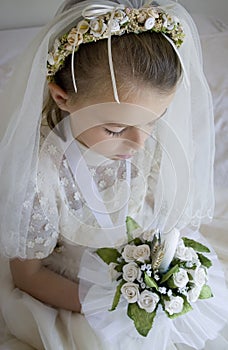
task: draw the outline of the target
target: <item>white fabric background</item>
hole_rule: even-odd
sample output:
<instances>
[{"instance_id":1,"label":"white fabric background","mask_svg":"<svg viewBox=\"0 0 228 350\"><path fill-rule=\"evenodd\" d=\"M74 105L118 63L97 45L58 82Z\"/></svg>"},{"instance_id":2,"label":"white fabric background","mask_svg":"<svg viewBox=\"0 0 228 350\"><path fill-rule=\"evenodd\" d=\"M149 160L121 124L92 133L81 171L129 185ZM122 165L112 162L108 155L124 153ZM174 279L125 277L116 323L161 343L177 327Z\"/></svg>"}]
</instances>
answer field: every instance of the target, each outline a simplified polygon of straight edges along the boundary
<instances>
[{"instance_id":1,"label":"white fabric background","mask_svg":"<svg viewBox=\"0 0 228 350\"><path fill-rule=\"evenodd\" d=\"M195 15L194 18L198 27L201 37L204 61L204 69L212 92L215 112L216 147L215 168L215 184L216 206L214 219L210 226L201 227L203 232L210 240L222 261L225 265L227 275L228 277L228 237L227 233L228 227L228 153L228 140L227 136L228 132L228 79L227 68L228 46L228 27L216 18L211 18L200 15ZM0 31L0 89L3 89L6 82L11 73L18 54L25 49L28 44L39 30L41 28L30 28L14 30L8 30ZM0 321L0 337L4 330L1 326L1 318Z\"/></svg>"}]
</instances>

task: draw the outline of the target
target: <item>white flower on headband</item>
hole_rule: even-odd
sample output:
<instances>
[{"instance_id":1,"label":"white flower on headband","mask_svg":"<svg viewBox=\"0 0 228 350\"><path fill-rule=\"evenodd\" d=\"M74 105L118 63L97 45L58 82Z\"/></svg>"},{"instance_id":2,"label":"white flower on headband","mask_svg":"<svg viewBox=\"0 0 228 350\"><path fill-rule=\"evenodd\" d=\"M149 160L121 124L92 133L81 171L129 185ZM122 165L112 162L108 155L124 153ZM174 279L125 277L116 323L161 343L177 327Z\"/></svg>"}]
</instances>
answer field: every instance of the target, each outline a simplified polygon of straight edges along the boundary
<instances>
[{"instance_id":1,"label":"white flower on headband","mask_svg":"<svg viewBox=\"0 0 228 350\"><path fill-rule=\"evenodd\" d=\"M122 10L117 10L114 15L114 19L116 19L120 21L121 21L126 17L126 13Z\"/></svg>"},{"instance_id":2,"label":"white flower on headband","mask_svg":"<svg viewBox=\"0 0 228 350\"><path fill-rule=\"evenodd\" d=\"M120 21L116 19L111 20L113 21L110 20L108 23L108 26L111 26L111 32L114 33L120 31Z\"/></svg>"},{"instance_id":3,"label":"white flower on headband","mask_svg":"<svg viewBox=\"0 0 228 350\"><path fill-rule=\"evenodd\" d=\"M69 50L71 46L73 49L73 46L79 46L82 42L83 44L83 35L80 33L74 28L75 29L72 29L67 38L67 41L69 45L66 45L66 49Z\"/></svg>"},{"instance_id":4,"label":"white flower on headband","mask_svg":"<svg viewBox=\"0 0 228 350\"><path fill-rule=\"evenodd\" d=\"M47 75L51 81L51 79L64 65L66 57L71 54L73 50L78 51L80 44L93 42L102 39L107 39L111 35L122 35L126 33L133 33L138 34L147 31L152 31L166 34L174 43L178 48L182 44L185 35L177 17L165 13L161 8L148 6L140 9L128 8L115 9L115 8L104 11L99 15L88 16L86 11L83 12L84 19L81 21L67 33L60 38L56 39L53 46L53 50L48 54L47 61Z\"/></svg>"},{"instance_id":5,"label":"white flower on headband","mask_svg":"<svg viewBox=\"0 0 228 350\"><path fill-rule=\"evenodd\" d=\"M154 26L155 22L155 18L153 17L149 17L151 18L148 18L145 22L144 26L146 30L151 30Z\"/></svg>"},{"instance_id":6,"label":"white flower on headband","mask_svg":"<svg viewBox=\"0 0 228 350\"><path fill-rule=\"evenodd\" d=\"M163 17L164 20L163 27L167 28L169 30L173 30L175 25L178 23L178 19L175 17L171 17L169 14L168 16L164 14Z\"/></svg>"},{"instance_id":7,"label":"white flower on headband","mask_svg":"<svg viewBox=\"0 0 228 350\"><path fill-rule=\"evenodd\" d=\"M89 23L85 20L83 20L79 22L77 26L77 28L78 32L82 34L82 35L88 32L90 27Z\"/></svg>"},{"instance_id":8,"label":"white flower on headband","mask_svg":"<svg viewBox=\"0 0 228 350\"><path fill-rule=\"evenodd\" d=\"M106 31L107 27L107 26L102 19L97 19L99 20L92 20L90 23L91 34L95 37L99 37Z\"/></svg>"}]
</instances>

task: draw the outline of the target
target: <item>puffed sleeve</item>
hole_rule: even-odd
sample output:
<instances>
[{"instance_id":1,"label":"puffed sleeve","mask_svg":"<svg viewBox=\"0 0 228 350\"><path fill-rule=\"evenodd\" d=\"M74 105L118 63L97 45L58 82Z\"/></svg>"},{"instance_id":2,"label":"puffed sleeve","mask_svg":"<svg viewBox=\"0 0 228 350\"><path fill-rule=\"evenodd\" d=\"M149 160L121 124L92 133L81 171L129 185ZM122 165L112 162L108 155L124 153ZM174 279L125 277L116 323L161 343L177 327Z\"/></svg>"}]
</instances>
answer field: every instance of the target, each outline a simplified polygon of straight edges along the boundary
<instances>
[{"instance_id":1,"label":"puffed sleeve","mask_svg":"<svg viewBox=\"0 0 228 350\"><path fill-rule=\"evenodd\" d=\"M33 205L28 231L26 245L26 255L27 259L42 259L50 255L56 246L59 235L58 230L58 217L57 212L55 208L48 208L48 199L36 193ZM55 223L53 220L53 216L56 218Z\"/></svg>"},{"instance_id":2,"label":"puffed sleeve","mask_svg":"<svg viewBox=\"0 0 228 350\"><path fill-rule=\"evenodd\" d=\"M58 149L53 145L47 143L40 153L38 170L37 175L37 182L35 196L34 195L32 206L29 211L26 239L26 259L41 259L45 258L51 254L56 246L59 236L59 203L60 199L59 194L59 170L57 164L57 158L59 159ZM26 208L25 207L25 216L28 215L28 210L26 214Z\"/></svg>"}]
</instances>

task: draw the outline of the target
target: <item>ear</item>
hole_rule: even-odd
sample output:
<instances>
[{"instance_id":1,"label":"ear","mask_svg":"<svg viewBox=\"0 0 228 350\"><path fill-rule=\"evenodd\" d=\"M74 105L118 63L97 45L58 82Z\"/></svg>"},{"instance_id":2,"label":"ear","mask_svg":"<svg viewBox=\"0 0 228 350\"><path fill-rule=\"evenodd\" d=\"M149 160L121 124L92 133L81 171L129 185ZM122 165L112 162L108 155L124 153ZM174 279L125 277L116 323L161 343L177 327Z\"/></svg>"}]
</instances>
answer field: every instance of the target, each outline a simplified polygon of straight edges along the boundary
<instances>
[{"instance_id":1,"label":"ear","mask_svg":"<svg viewBox=\"0 0 228 350\"><path fill-rule=\"evenodd\" d=\"M51 95L54 100L60 109L65 111L69 111L68 102L69 97L67 93L60 87L57 84L53 83L49 83L48 85L50 92Z\"/></svg>"}]
</instances>

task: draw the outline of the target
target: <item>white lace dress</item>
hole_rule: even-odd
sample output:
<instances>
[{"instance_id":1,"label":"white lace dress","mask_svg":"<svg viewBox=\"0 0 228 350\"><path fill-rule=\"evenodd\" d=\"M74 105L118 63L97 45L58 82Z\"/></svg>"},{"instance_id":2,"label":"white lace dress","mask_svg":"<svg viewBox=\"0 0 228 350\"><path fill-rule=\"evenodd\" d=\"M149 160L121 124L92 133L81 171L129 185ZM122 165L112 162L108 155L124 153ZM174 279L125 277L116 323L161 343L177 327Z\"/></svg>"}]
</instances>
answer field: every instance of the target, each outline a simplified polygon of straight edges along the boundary
<instances>
[{"instance_id":1,"label":"white lace dress","mask_svg":"<svg viewBox=\"0 0 228 350\"><path fill-rule=\"evenodd\" d=\"M201 349L228 349L228 343L223 336L218 334L228 313L224 306L227 301L227 293L224 283L224 277L215 255L212 257L215 262L211 276L211 283L215 297L210 301L202 302L202 307L198 309L183 321L175 321L171 327L170 336L166 334L166 320L159 316L155 336L149 339L138 338L133 334L125 334L114 342L108 343L96 335L83 315L53 308L44 304L18 289L14 289L7 260L2 259L0 269L1 288L0 299L0 307L5 326L0 335L2 336L0 350L25 350L29 349L46 350L135 350L139 348L143 350L190 349L187 345L183 345L180 336L178 339L178 332L191 332L188 337L203 338L196 341ZM54 145L48 145L43 166L47 178L43 178L43 172L39 172L39 191L34 200L30 221L30 227L26 243L27 255L29 259L37 258L42 260L43 265L56 272L78 283L78 274L82 255L87 247L104 247L110 244L110 236L99 231L99 224L84 199L71 171L68 160L64 155L57 168L58 151ZM153 214L153 192L160 163L154 161L158 156L159 151L154 144L150 144L150 153L138 153L132 160L130 194L128 205L128 215L134 218L144 228L151 224L151 218ZM110 215L114 223L118 221L118 209L126 193L126 162L122 160L110 160L94 153L87 154L87 149L79 144L82 153L87 163L90 172L107 207L110 211ZM117 246L124 242L124 237L111 238L112 244ZM157 347L157 341L166 338L166 343ZM190 236L197 238L198 233L189 231ZM204 346L204 341L206 337L217 340L209 341ZM29 204L24 202L24 213ZM186 324L191 323L189 327L185 330ZM45 181L48 177L49 182Z\"/></svg>"}]
</instances>

